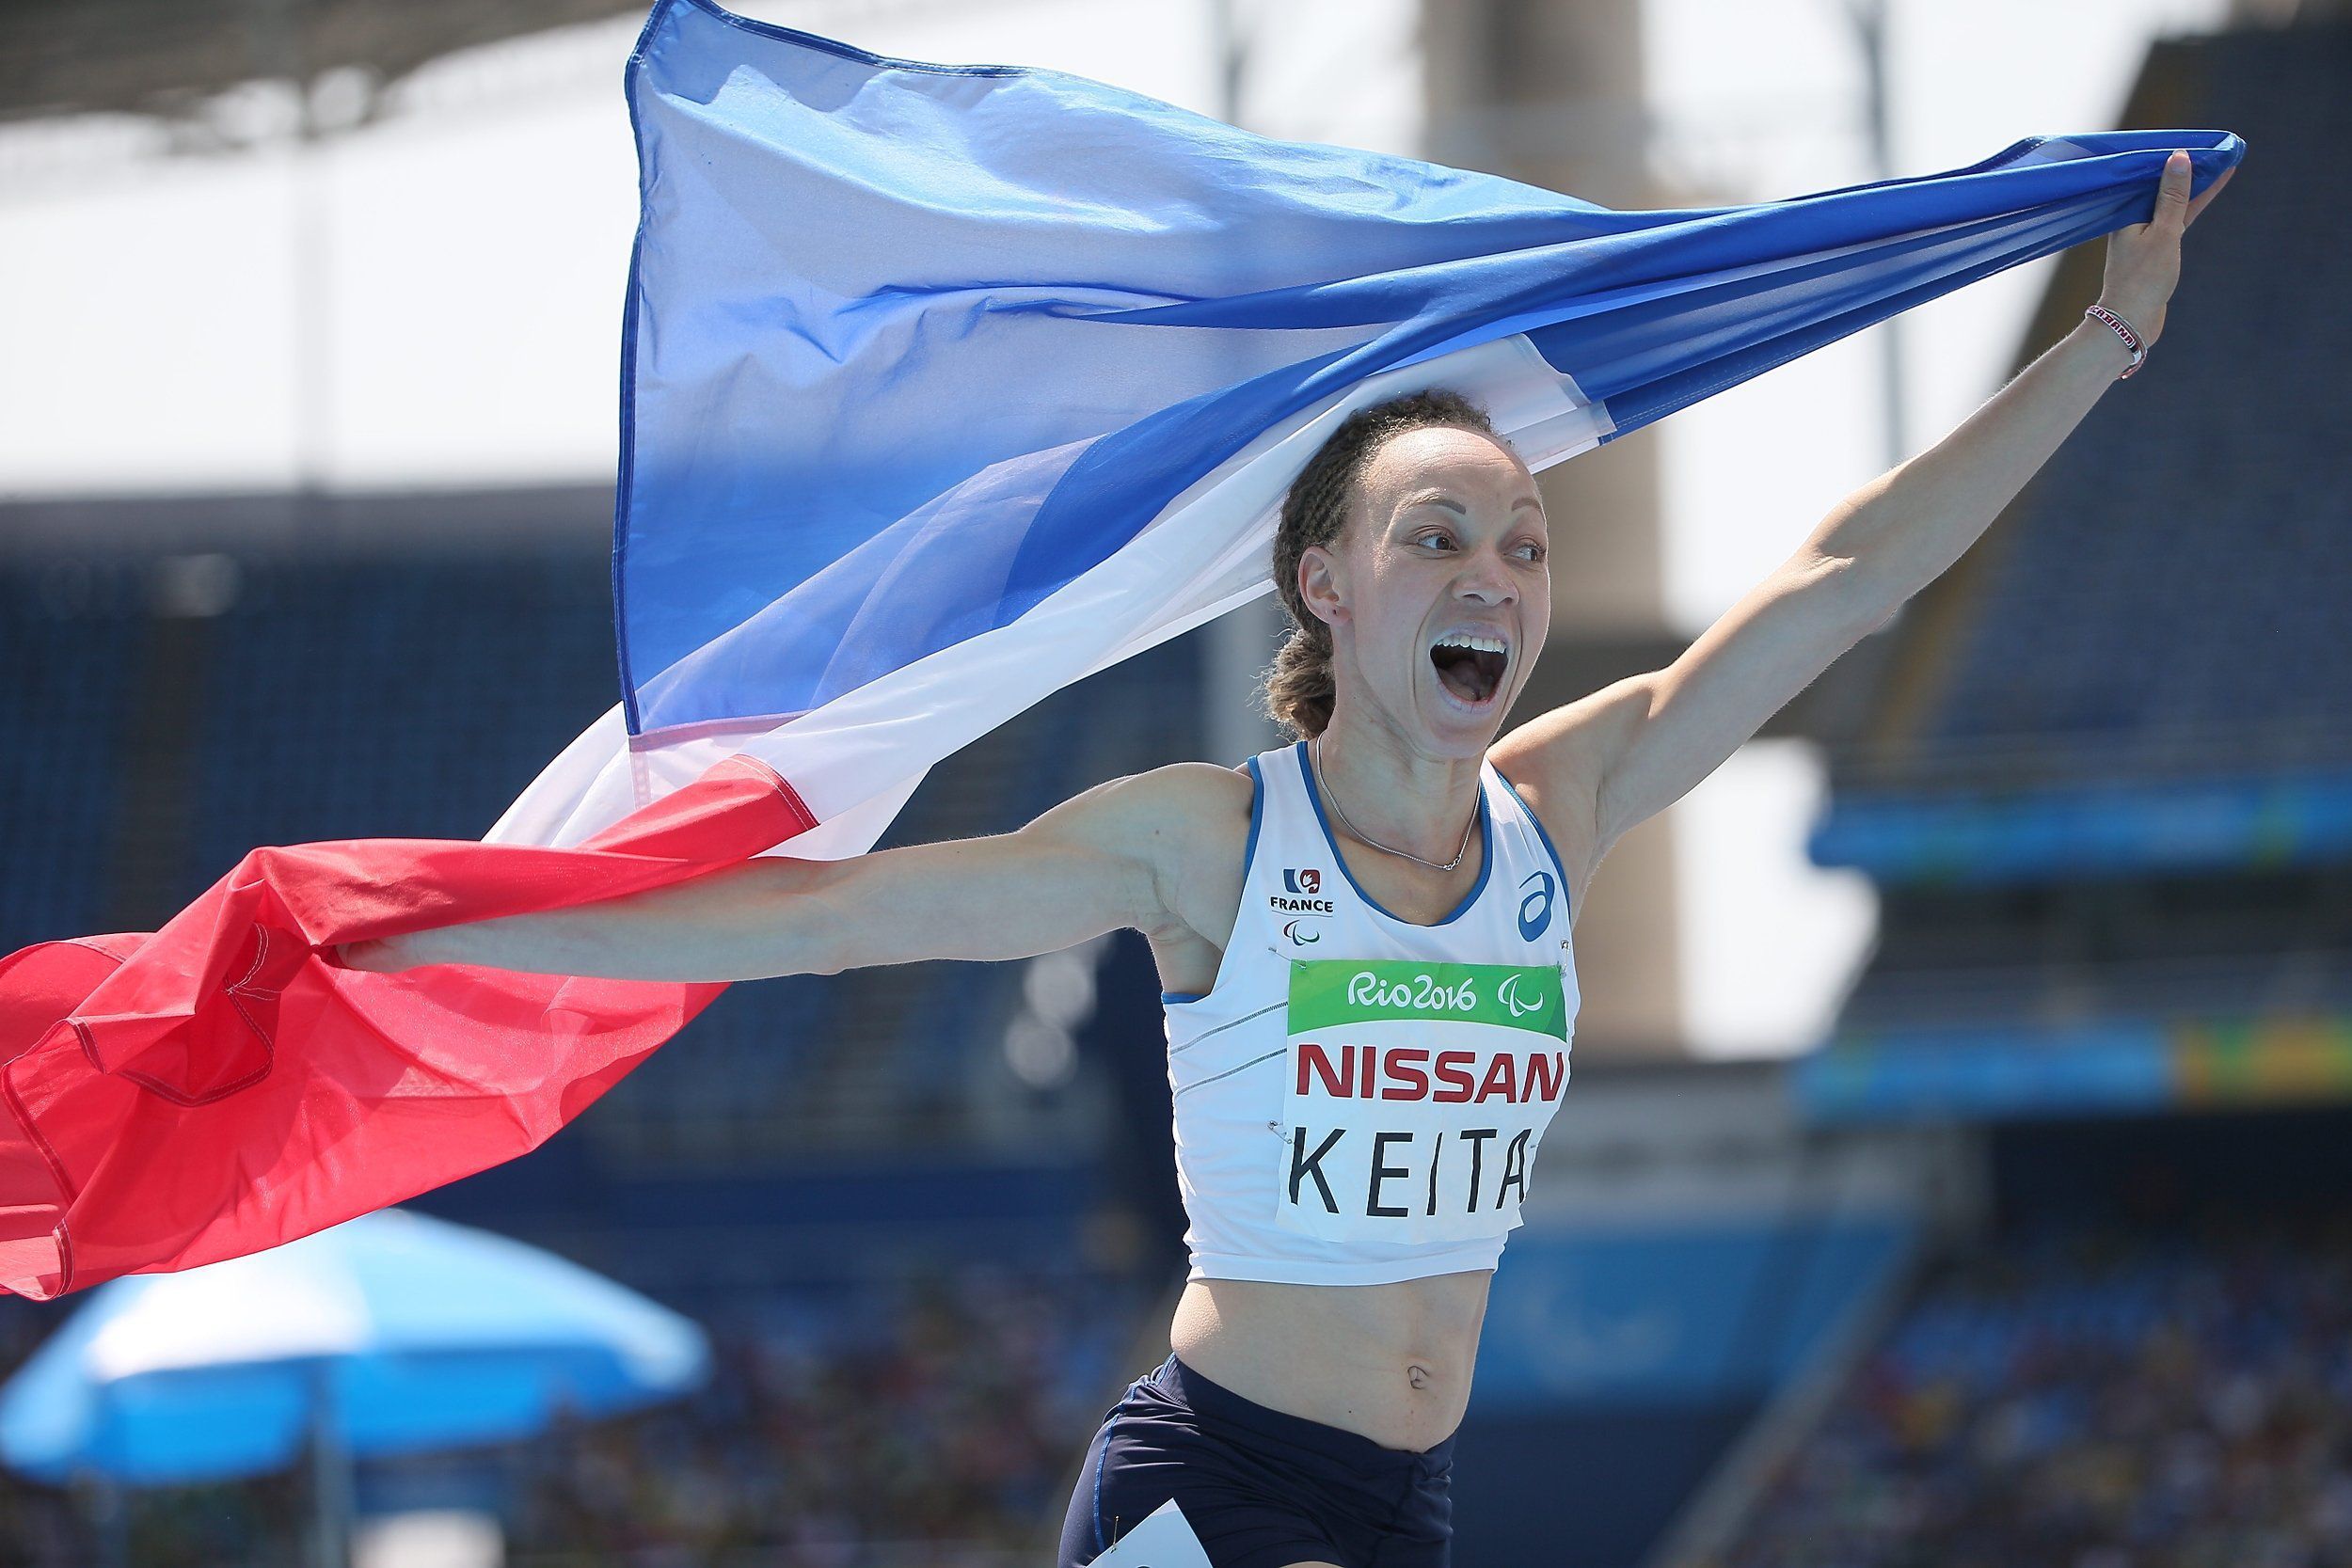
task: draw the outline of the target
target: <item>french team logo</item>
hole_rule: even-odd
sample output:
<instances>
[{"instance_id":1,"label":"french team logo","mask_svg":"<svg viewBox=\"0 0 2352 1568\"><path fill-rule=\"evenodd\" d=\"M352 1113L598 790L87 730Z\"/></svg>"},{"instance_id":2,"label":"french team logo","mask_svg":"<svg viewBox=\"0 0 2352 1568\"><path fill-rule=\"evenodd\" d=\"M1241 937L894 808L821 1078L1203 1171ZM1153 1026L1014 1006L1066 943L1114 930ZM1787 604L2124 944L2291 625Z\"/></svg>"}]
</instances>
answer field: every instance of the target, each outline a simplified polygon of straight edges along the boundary
<instances>
[{"instance_id":1,"label":"french team logo","mask_svg":"<svg viewBox=\"0 0 2352 1568\"><path fill-rule=\"evenodd\" d=\"M1322 876L1321 869L1290 867L1282 871L1284 893L1267 893L1268 908L1279 917L1329 915L1335 912L1333 900L1320 896ZM1286 927L1286 935L1291 934L1291 927Z\"/></svg>"},{"instance_id":2,"label":"french team logo","mask_svg":"<svg viewBox=\"0 0 2352 1568\"><path fill-rule=\"evenodd\" d=\"M1539 870L1532 873L1519 884L1524 890L1532 883L1540 883L1534 890L1524 894L1518 911L1518 926L1523 938L1530 941L1537 940L1548 927L1550 919L1555 889L1555 879L1550 873Z\"/></svg>"}]
</instances>

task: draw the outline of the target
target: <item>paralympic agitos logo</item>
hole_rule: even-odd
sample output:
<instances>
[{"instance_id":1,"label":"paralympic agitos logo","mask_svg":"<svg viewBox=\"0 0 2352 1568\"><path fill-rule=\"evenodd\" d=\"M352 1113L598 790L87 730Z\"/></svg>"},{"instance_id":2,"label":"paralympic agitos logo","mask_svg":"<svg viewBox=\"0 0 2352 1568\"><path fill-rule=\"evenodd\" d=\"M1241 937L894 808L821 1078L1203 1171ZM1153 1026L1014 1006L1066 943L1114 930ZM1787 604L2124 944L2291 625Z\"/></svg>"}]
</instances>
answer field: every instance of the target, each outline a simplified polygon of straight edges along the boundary
<instances>
[{"instance_id":1,"label":"paralympic agitos logo","mask_svg":"<svg viewBox=\"0 0 2352 1568\"><path fill-rule=\"evenodd\" d=\"M1498 998L1514 1018L1537 1012L1544 1005L1541 1000L1530 1000L1523 1003L1518 995L1518 990L1522 976L1515 974L1505 977L1498 991Z\"/></svg>"}]
</instances>

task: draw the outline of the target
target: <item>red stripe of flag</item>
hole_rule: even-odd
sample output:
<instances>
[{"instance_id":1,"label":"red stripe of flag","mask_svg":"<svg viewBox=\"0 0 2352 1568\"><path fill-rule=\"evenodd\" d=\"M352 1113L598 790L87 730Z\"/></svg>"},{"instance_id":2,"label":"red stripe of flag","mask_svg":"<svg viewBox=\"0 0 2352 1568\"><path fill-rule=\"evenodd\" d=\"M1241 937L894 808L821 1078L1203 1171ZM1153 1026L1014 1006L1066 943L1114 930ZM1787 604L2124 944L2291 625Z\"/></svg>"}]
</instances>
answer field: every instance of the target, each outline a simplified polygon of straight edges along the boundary
<instances>
[{"instance_id":1,"label":"red stripe of flag","mask_svg":"<svg viewBox=\"0 0 2352 1568\"><path fill-rule=\"evenodd\" d=\"M174 1271L262 1250L525 1154L566 1124L717 997L726 984L573 978L460 965L432 965L392 975L351 971L329 959L332 943L587 903L668 885L742 862L816 825L799 795L766 764L739 753L573 848L424 839L357 839L257 848L161 930L37 942L0 960L0 1289L43 1301L130 1273Z\"/></svg>"}]
</instances>

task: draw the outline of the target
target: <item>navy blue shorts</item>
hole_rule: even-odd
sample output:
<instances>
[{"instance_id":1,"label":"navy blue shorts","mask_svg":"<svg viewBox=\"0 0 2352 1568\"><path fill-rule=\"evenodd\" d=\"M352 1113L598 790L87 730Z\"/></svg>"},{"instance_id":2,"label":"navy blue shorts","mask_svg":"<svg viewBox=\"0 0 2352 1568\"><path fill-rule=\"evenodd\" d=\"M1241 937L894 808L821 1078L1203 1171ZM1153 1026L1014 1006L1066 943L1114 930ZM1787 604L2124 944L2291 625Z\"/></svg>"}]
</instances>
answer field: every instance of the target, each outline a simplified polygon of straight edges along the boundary
<instances>
[{"instance_id":1,"label":"navy blue shorts","mask_svg":"<svg viewBox=\"0 0 2352 1568\"><path fill-rule=\"evenodd\" d=\"M1090 1444L1064 1525L1057 1568L1082 1568L1172 1496L1216 1568L1279 1568L1300 1561L1329 1561L1350 1568L1445 1568L1450 1561L1453 1435L1425 1452L1387 1449L1361 1434L1262 1406L1208 1380L1171 1354L1160 1368L1131 1384Z\"/></svg>"}]
</instances>

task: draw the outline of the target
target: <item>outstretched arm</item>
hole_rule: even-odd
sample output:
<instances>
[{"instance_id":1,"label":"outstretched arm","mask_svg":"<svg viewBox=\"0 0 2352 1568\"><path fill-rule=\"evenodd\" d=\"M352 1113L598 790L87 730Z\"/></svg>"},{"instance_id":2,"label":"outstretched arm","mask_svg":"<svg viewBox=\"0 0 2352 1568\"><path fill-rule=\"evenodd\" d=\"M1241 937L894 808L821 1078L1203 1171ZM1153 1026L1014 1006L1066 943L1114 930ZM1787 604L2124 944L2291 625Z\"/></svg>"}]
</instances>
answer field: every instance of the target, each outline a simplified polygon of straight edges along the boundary
<instances>
[{"instance_id":1,"label":"outstretched arm","mask_svg":"<svg viewBox=\"0 0 2352 1568\"><path fill-rule=\"evenodd\" d=\"M1162 872L1179 863L1185 769L1197 763L1112 780L1064 801L1012 833L887 849L839 860L760 858L679 884L580 907L433 928L377 941L341 944L351 968L392 972L429 963L457 963L556 974L674 981L732 981L931 959L1005 960L1055 951L1124 926L1152 929L1166 920Z\"/></svg>"},{"instance_id":2,"label":"outstretched arm","mask_svg":"<svg viewBox=\"0 0 2352 1568\"><path fill-rule=\"evenodd\" d=\"M1667 668L1626 679L1531 721L1497 744L1494 761L1505 773L1534 779L1547 801L1589 801L1594 819L1575 825L1589 846L1587 871L1625 832L1686 794L1842 654L1966 552L2131 361L2130 350L2112 327L2086 317L1944 439L1846 497L1788 560L1736 604ZM2151 223L2120 229L2110 239L2102 301L2153 343L2178 275L2179 234L2227 181L2228 173L2190 204L2188 158L2178 152L2167 164Z\"/></svg>"}]
</instances>

